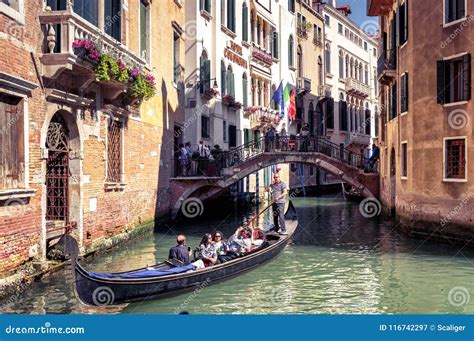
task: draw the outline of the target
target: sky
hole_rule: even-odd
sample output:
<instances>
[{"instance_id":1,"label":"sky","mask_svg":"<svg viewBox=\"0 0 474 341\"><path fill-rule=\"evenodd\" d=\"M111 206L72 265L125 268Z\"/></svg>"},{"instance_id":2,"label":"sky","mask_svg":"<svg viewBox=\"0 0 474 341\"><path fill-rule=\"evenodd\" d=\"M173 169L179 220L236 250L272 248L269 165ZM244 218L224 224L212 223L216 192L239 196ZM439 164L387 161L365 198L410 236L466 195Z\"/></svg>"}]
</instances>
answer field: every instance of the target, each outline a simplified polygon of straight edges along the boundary
<instances>
[{"instance_id":1,"label":"sky","mask_svg":"<svg viewBox=\"0 0 474 341\"><path fill-rule=\"evenodd\" d=\"M350 16L351 20L358 24L365 31L369 33L377 30L378 22L378 17L371 17L367 16L367 0L337 0L337 6L346 5L351 5L352 14Z\"/></svg>"}]
</instances>

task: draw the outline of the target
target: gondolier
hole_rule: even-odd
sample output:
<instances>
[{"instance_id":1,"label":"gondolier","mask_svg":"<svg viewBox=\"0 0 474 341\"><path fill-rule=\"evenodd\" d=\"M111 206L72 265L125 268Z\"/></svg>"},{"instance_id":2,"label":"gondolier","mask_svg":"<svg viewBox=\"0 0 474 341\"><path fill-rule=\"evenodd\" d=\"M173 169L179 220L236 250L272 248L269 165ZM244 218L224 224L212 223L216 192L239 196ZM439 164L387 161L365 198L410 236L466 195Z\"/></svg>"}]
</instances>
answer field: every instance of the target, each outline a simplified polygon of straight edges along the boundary
<instances>
[{"instance_id":1,"label":"gondolier","mask_svg":"<svg viewBox=\"0 0 474 341\"><path fill-rule=\"evenodd\" d=\"M274 221L275 231L281 234L287 234L285 223L284 213L287 191L287 187L285 183L280 179L280 175L276 172L273 176L273 182L267 189L268 193L271 189L272 203L273 219Z\"/></svg>"}]
</instances>

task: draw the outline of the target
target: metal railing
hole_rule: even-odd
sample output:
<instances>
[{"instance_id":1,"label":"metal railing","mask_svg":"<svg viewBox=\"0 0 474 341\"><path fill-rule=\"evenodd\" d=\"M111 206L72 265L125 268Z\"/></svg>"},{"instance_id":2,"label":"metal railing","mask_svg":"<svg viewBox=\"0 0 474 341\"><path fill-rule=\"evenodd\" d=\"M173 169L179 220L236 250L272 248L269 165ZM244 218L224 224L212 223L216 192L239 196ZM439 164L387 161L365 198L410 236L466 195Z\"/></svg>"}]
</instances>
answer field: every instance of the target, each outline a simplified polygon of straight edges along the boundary
<instances>
[{"instance_id":1,"label":"metal railing","mask_svg":"<svg viewBox=\"0 0 474 341\"><path fill-rule=\"evenodd\" d=\"M367 158L365 155L356 153L347 148L341 146L330 141L324 137L319 136L317 137L284 137L276 137L273 139L262 137L257 140L249 142L241 146L222 154L222 164L223 168L236 167L253 158L263 153L276 152L307 153L318 152L335 159L343 163L356 168L363 169L367 167Z\"/></svg>"},{"instance_id":2,"label":"metal railing","mask_svg":"<svg viewBox=\"0 0 474 341\"><path fill-rule=\"evenodd\" d=\"M396 49L390 49L388 50L382 50L377 63L377 68L378 76L380 77L384 71L389 70L396 70L396 60L397 56L396 53Z\"/></svg>"}]
</instances>

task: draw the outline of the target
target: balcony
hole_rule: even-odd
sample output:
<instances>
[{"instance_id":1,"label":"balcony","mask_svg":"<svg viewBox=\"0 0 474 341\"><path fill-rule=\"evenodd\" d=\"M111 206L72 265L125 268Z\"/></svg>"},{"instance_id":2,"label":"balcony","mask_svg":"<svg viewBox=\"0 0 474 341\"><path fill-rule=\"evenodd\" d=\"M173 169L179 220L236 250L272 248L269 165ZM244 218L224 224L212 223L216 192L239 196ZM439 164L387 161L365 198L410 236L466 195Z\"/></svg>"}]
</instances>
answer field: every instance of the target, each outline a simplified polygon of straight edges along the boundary
<instances>
[{"instance_id":1,"label":"balcony","mask_svg":"<svg viewBox=\"0 0 474 341\"><path fill-rule=\"evenodd\" d=\"M252 49L252 61L265 66L267 67L271 67L273 65L274 61L273 56L269 53L255 46Z\"/></svg>"},{"instance_id":2,"label":"balcony","mask_svg":"<svg viewBox=\"0 0 474 341\"><path fill-rule=\"evenodd\" d=\"M330 98L332 95L332 90L331 86L327 85L320 85L318 91L319 89L318 93L319 97L321 97Z\"/></svg>"},{"instance_id":3,"label":"balcony","mask_svg":"<svg viewBox=\"0 0 474 341\"><path fill-rule=\"evenodd\" d=\"M346 88L346 92L355 96L365 98L370 96L370 88L367 84L360 82L360 81L353 78L346 78L345 86Z\"/></svg>"},{"instance_id":4,"label":"balcony","mask_svg":"<svg viewBox=\"0 0 474 341\"><path fill-rule=\"evenodd\" d=\"M311 79L304 77L298 77L297 82L297 91L299 95L304 95L310 92L311 92Z\"/></svg>"},{"instance_id":5,"label":"balcony","mask_svg":"<svg viewBox=\"0 0 474 341\"><path fill-rule=\"evenodd\" d=\"M259 129L261 128L279 124L281 119L279 111L272 109L264 107L253 106L247 108L244 113L244 116L250 119L252 128L255 129Z\"/></svg>"},{"instance_id":6,"label":"balcony","mask_svg":"<svg viewBox=\"0 0 474 341\"><path fill-rule=\"evenodd\" d=\"M393 0L367 0L367 12L368 16L378 16L383 15L389 13L392 8Z\"/></svg>"},{"instance_id":7,"label":"balcony","mask_svg":"<svg viewBox=\"0 0 474 341\"><path fill-rule=\"evenodd\" d=\"M378 60L377 64L378 78L381 83L386 84L390 83L394 79L396 78L396 64L397 56L396 49L391 49L386 51L384 50L380 50L382 51Z\"/></svg>"},{"instance_id":8,"label":"balcony","mask_svg":"<svg viewBox=\"0 0 474 341\"><path fill-rule=\"evenodd\" d=\"M118 41L103 32L97 27L81 17L70 9L58 11L46 10L39 14L39 19L43 33L42 52L40 58L42 65L42 74L45 78L57 80L66 71L67 77L74 77L74 88L81 92L87 89L93 82L97 81L95 71L101 56L94 58L79 53L72 46L77 39L93 41L102 54L107 55L131 69L144 70L146 66L146 62ZM127 82L108 81L100 82L106 100L115 100L118 95L127 93Z\"/></svg>"},{"instance_id":9,"label":"balcony","mask_svg":"<svg viewBox=\"0 0 474 341\"><path fill-rule=\"evenodd\" d=\"M365 147L369 145L370 145L370 141L371 139L370 135L363 134L352 132L352 133L346 135L346 145L349 146L358 146Z\"/></svg>"}]
</instances>

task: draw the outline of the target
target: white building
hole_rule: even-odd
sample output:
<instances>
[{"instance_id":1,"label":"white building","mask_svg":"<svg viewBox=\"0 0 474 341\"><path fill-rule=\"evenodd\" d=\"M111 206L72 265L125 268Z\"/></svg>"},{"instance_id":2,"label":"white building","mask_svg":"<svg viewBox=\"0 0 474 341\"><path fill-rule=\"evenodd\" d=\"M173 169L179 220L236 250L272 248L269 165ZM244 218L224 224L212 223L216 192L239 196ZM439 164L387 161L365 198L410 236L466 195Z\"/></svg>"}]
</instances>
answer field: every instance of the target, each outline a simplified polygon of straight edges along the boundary
<instances>
[{"instance_id":1,"label":"white building","mask_svg":"<svg viewBox=\"0 0 474 341\"><path fill-rule=\"evenodd\" d=\"M377 41L349 19L350 6L336 6L336 0L330 0L323 10L325 21L325 77L327 90L334 99L334 118L326 127L326 135L334 142L349 148L357 153L367 153L372 142L371 138L376 137L375 116L378 111L377 94Z\"/></svg>"},{"instance_id":2,"label":"white building","mask_svg":"<svg viewBox=\"0 0 474 341\"><path fill-rule=\"evenodd\" d=\"M294 44L290 49L290 43L294 37L295 28L294 15L288 8L288 1L254 0L200 0L198 1L186 1L186 73L185 77L186 91L186 112L184 140L196 145L201 139L206 144L213 146L218 143L224 150L243 144L259 136L266 127L265 123L269 118L280 126L287 122L278 119L278 113L271 99L274 91L282 80L296 86L295 69L289 65L289 53L295 54ZM252 106L251 114L244 109ZM213 89L219 92L215 97Z\"/></svg>"}]
</instances>

